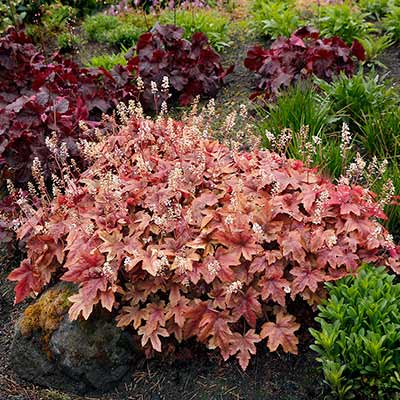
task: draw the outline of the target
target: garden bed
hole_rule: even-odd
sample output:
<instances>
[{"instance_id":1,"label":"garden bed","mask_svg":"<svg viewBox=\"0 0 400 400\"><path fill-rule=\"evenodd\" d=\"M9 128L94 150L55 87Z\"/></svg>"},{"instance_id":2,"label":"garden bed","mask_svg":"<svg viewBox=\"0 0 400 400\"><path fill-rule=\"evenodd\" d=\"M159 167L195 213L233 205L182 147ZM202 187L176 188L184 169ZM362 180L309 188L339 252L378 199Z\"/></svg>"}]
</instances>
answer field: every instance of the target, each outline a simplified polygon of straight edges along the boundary
<instances>
[{"instance_id":1,"label":"garden bed","mask_svg":"<svg viewBox=\"0 0 400 400\"><path fill-rule=\"evenodd\" d=\"M70 400L87 399L117 400L121 399L144 400L170 400L179 398L183 400L218 399L314 400L323 399L327 394L323 373L317 360L317 353L309 348L314 341L308 328L318 329L319 325L314 319L318 313L301 300L291 303L288 309L294 307L296 317L301 316L301 327L297 334L299 341L298 355L283 352L281 347L272 353L267 347L265 341L257 344L257 354L253 356L247 369L243 372L234 356L225 362L217 350L208 350L193 338L177 346L175 350L163 348L163 352L148 360L142 357L138 363L119 385L111 393L68 393L52 388L36 387L20 378L13 368L9 356L9 350L13 339L15 323L31 300L25 300L14 307L14 284L6 278L14 268L18 267L18 262L22 252L8 249L0 257L0 399L11 400ZM256 44L268 49L274 41L276 27L266 24L266 32L261 32L259 26L253 24L249 6L245 0L228 9L224 8L221 14L230 21L231 25L227 34L222 27L213 46L219 47L220 60L211 62L215 65L212 70L216 93L215 100L217 121L213 121L217 139L230 145L232 139L237 140L243 138L224 134L229 116L244 104L249 111L250 120L257 125L263 144L271 147L275 139L265 136L264 122L272 120L273 107L267 106L263 111L253 102L248 99L257 90L262 92L261 103L275 100L275 92L260 86L259 79L262 74L259 69L256 74L244 65L244 61ZM77 41L72 50L67 50L67 55L82 68L89 65L93 56L120 52L126 53L120 45L127 40L140 40L130 31L114 42L103 42L88 38L82 20L72 22ZM394 40L392 44L372 60L379 60L384 66L372 62L364 64L365 71L385 75L392 79L393 92L398 96L400 77L400 46ZM325 126L331 129L322 140L327 147L336 142L337 150L330 152L340 159L339 153L343 151L339 139L335 142L335 135L340 136L338 119L342 118L348 122L352 128L357 129L361 123L360 115L347 113L347 107L344 112L340 110L329 116L330 123ZM170 111L178 120L187 109L185 99L193 100L196 94L202 94L201 106L206 106L208 93L214 93L214 88L191 91L193 87L189 83L183 98L181 91L172 86L174 97ZM393 237L397 246L400 235L397 217L399 215L398 207L385 203L390 218L383 229L388 228L391 232L384 235ZM342 42L338 55L345 47L349 51L348 56L354 59L345 68L353 74L364 60L356 59L359 49L354 44ZM58 49L57 37L66 31L57 32L42 42L44 56L49 59L53 51ZM324 159L325 155L320 154L314 145L314 155L318 155L320 164L324 164L323 174L329 175L332 180L339 178L338 170ZM384 155L395 164L398 156L396 152L398 140L400 136L400 127L393 126L393 142L383 143L388 146L393 146L394 155ZM362 147L371 144L370 137L367 145L361 140L354 140L354 147L369 159L375 154L374 149ZM306 167L319 165L309 165L310 160L306 158L304 149L294 149L285 143L285 149L290 157L302 155ZM293 83L287 84L289 78L279 80L277 88L285 94L286 86L292 86L299 77L294 73ZM395 184L400 183L400 172L393 167L389 172ZM118 87L119 93L131 90L133 86L129 78L122 88ZM106 79L108 72L100 68L101 74L96 84ZM376 245L367 244L368 250L374 249L374 261L378 259ZM276 122L272 130L274 134L285 127ZM381 248L378 256L384 258L391 250ZM122 82L128 74L129 63L127 69L119 72ZM348 211L359 217L365 208L361 207L355 211ZM377 192L382 191L383 186L376 186L375 180L371 188ZM322 95L322 90L313 87L312 91ZM341 64L340 55L331 62ZM239 121L238 130L248 128ZM201 51L192 49L189 58ZM162 101L150 113L158 112ZM311 69L309 73L318 75L318 69ZM103 95L106 101L117 101L118 96L111 100ZM39 35L37 28L32 28L35 35ZM246 151L249 146L245 142L242 146ZM301 204L301 213L308 214ZM98 112L94 118L98 124L99 117ZM349 151L355 157L355 151L349 147ZM361 244L351 245L360 250ZM232 72L228 69L231 65L235 66ZM193 23L195 11L191 10ZM368 260L364 250L361 255ZM341 171L344 175L344 167L341 163ZM87 119L93 118L88 111ZM198 47L205 50L205 44ZM313 101L317 102L321 99L316 97ZM173 18L172 14L163 18ZM206 76L212 72L202 72ZM160 97L164 95L160 87ZM367 399L360 395L359 400ZM298 129L295 122L293 130ZM304 68L300 74L306 74ZM194 79L185 75L185 79ZM53 23L50 17L48 24ZM395 194L399 194L397 186ZM269 114L263 114L267 109ZM295 142L298 148L300 142ZM327 77L319 76L322 80ZM303 47L296 42L296 46ZM229 43L223 42L229 39ZM394 176L396 170L398 175Z\"/></svg>"}]
</instances>

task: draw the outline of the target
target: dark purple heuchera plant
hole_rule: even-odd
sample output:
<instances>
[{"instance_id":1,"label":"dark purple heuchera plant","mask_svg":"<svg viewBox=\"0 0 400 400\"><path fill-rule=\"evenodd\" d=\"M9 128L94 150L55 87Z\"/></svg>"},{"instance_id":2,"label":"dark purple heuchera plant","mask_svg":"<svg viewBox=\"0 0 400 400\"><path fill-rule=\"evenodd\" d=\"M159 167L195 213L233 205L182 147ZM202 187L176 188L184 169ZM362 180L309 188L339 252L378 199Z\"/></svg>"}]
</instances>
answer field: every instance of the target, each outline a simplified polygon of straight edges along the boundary
<instances>
[{"instance_id":1,"label":"dark purple heuchera plant","mask_svg":"<svg viewBox=\"0 0 400 400\"><path fill-rule=\"evenodd\" d=\"M279 90L286 88L301 79L307 78L313 74L322 79L330 81L341 72L351 76L354 70L354 59L365 60L365 55L363 47L356 39L350 48L338 37L320 39L318 30L310 27L305 27L294 32L290 38L281 37L273 42L269 50L256 45L250 49L244 62L245 66L252 71L256 72L258 79L257 91L252 94L252 98L263 96L268 99L278 94Z\"/></svg>"},{"instance_id":2,"label":"dark purple heuchera plant","mask_svg":"<svg viewBox=\"0 0 400 400\"><path fill-rule=\"evenodd\" d=\"M48 63L24 33L11 29L0 41L0 164L7 168L11 178L18 185L24 185L30 178L32 161L36 156L43 162L45 176L50 174L49 151L46 146L46 138L55 133L59 141L65 142L71 154L78 157L74 144L76 139L81 133L78 125L80 121L99 121L101 114L111 110L121 101L137 96L136 86L132 81L132 75L129 69L119 66L110 72L100 69L91 69L81 68L73 62L55 54Z\"/></svg>"},{"instance_id":3,"label":"dark purple heuchera plant","mask_svg":"<svg viewBox=\"0 0 400 400\"><path fill-rule=\"evenodd\" d=\"M92 127L95 121L99 121L101 114L110 111L120 102L139 98L143 101L145 108L157 108L170 94L178 98L181 105L187 105L198 95L215 96L223 82L223 78L231 69L225 71L221 65L219 55L209 46L206 36L201 33L194 34L191 42L183 39L183 30L172 25L154 27L153 31L142 35L139 40L126 67L118 65L110 72L103 69L91 69L81 68L73 62L56 55L48 63L23 32L18 32L12 29L0 41L0 164L7 167L13 181L18 185L25 184L31 177L30 169L34 158L38 157L42 163L46 176L50 174L49 153L45 143L47 138L55 132L59 141L66 141L70 153L76 158L75 139L82 134L78 126L80 121L87 121ZM136 80L137 76L141 77L142 87L137 87ZM159 92L155 93L162 83L169 82L169 88L164 85Z\"/></svg>"},{"instance_id":4,"label":"dark purple heuchera plant","mask_svg":"<svg viewBox=\"0 0 400 400\"><path fill-rule=\"evenodd\" d=\"M156 25L151 32L141 35L137 43L135 56L129 60L128 66L137 72L143 81L145 89L141 98L145 107L151 107L154 103L154 90L151 86L152 81L160 86L164 77L168 77L170 94L178 98L180 105L189 105L197 95L214 97L223 84L223 78L232 71L233 67L224 70L220 61L220 57L208 43L207 37L201 32L195 33L189 41L183 38L184 30L173 25ZM165 100L165 96L158 96L158 102Z\"/></svg>"}]
</instances>

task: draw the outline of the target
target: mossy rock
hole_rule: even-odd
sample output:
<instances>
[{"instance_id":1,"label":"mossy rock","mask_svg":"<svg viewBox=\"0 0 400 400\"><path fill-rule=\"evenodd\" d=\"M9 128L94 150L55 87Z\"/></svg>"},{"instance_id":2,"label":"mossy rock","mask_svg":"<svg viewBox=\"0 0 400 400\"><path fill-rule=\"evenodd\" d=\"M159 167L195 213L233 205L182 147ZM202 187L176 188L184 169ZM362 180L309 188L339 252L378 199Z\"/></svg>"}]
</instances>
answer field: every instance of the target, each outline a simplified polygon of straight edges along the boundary
<instances>
[{"instance_id":1,"label":"mossy rock","mask_svg":"<svg viewBox=\"0 0 400 400\"><path fill-rule=\"evenodd\" d=\"M68 299L76 290L75 286L64 283L60 283L49 289L27 308L17 323L13 343L11 347L11 362L14 369L20 377L37 385L69 391L83 393L109 390L122 381L129 371L134 362L138 357L134 349L133 341L129 334L116 327L110 315L96 314L87 321L70 321L67 312L70 305Z\"/></svg>"}]
</instances>

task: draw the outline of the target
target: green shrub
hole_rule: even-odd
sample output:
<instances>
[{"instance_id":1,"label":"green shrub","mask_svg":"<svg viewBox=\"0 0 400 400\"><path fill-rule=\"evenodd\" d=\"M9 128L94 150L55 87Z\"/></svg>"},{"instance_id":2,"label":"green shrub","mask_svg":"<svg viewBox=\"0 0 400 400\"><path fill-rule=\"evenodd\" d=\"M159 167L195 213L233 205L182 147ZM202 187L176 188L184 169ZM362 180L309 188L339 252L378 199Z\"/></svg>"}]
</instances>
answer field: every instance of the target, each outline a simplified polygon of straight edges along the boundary
<instances>
[{"instance_id":1,"label":"green shrub","mask_svg":"<svg viewBox=\"0 0 400 400\"><path fill-rule=\"evenodd\" d=\"M184 10L170 11L166 11L161 14L159 20L159 24L173 24L184 29L185 32L184 37L189 40L195 32L202 32L206 34L212 47L219 52L231 44L228 33L230 20L229 22L228 17L215 10L205 10L197 9L196 11Z\"/></svg>"},{"instance_id":2,"label":"green shrub","mask_svg":"<svg viewBox=\"0 0 400 400\"><path fill-rule=\"evenodd\" d=\"M384 112L387 108L398 107L400 99L398 92L391 86L391 83L380 77L373 71L367 74L361 71L351 77L341 74L329 83L323 80L315 78L315 81L322 90L324 96L326 96L331 104L334 112L338 113L349 120L351 129L355 129L357 124L360 124L368 114L378 112Z\"/></svg>"},{"instance_id":3,"label":"green shrub","mask_svg":"<svg viewBox=\"0 0 400 400\"><path fill-rule=\"evenodd\" d=\"M49 5L44 8L40 19L34 23L28 24L26 30L28 35L31 36L34 41L40 41L53 37L61 44L66 44L65 40L65 36L58 41L58 35L67 34L68 28L75 20L77 14L77 10L67 5L64 5L59 2L54 3Z\"/></svg>"},{"instance_id":4,"label":"green shrub","mask_svg":"<svg viewBox=\"0 0 400 400\"><path fill-rule=\"evenodd\" d=\"M260 0L256 0L253 5L253 10L252 12L256 28L259 33L275 39L280 36L288 37L303 24L300 16L295 7L294 1L286 1L280 0L276 2L271 0L267 1Z\"/></svg>"},{"instance_id":5,"label":"green shrub","mask_svg":"<svg viewBox=\"0 0 400 400\"><path fill-rule=\"evenodd\" d=\"M88 67L92 67L99 68L101 67L107 70L111 70L114 66L119 65L125 65L127 64L127 60L125 58L124 53L119 53L117 54L103 54L98 56L92 57L89 63L88 62Z\"/></svg>"},{"instance_id":6,"label":"green shrub","mask_svg":"<svg viewBox=\"0 0 400 400\"><path fill-rule=\"evenodd\" d=\"M127 48L132 47L141 34L145 32L149 29L148 23L152 22L152 17L148 16L148 22L144 15L136 14L129 14L121 16L115 16L100 14L86 18L83 24L83 27L89 39L97 42L119 47L124 46Z\"/></svg>"},{"instance_id":7,"label":"green shrub","mask_svg":"<svg viewBox=\"0 0 400 400\"><path fill-rule=\"evenodd\" d=\"M392 5L390 8L389 12L383 20L383 26L386 32L393 37L394 40L399 41L400 39L400 4L398 5Z\"/></svg>"},{"instance_id":8,"label":"green shrub","mask_svg":"<svg viewBox=\"0 0 400 400\"><path fill-rule=\"evenodd\" d=\"M68 31L60 33L57 37L57 43L59 48L61 52L65 52L70 51L76 47L80 44L80 40L79 37Z\"/></svg>"},{"instance_id":9,"label":"green shrub","mask_svg":"<svg viewBox=\"0 0 400 400\"><path fill-rule=\"evenodd\" d=\"M359 0L359 2L358 3L362 11L369 13L374 19L379 20L384 16L386 15L389 10L391 1L389 0Z\"/></svg>"},{"instance_id":10,"label":"green shrub","mask_svg":"<svg viewBox=\"0 0 400 400\"><path fill-rule=\"evenodd\" d=\"M381 63L378 59L383 52L394 44L394 41L391 36L387 35L377 36L373 35L369 35L362 38L360 38L359 41L362 45L365 51L366 63L370 65L372 64L377 65L384 68L384 64Z\"/></svg>"},{"instance_id":11,"label":"green shrub","mask_svg":"<svg viewBox=\"0 0 400 400\"><path fill-rule=\"evenodd\" d=\"M399 399L400 383L400 284L394 282L394 275L389 275L383 267L379 268L364 266L359 272L357 277L347 277L338 281L336 285L332 283L326 284L329 294L329 299L319 306L319 315L316 319L321 325L320 330L310 329L316 343L311 346L319 355L325 377L325 381L330 387L333 393L340 399L350 399L361 395L368 399L390 400Z\"/></svg>"},{"instance_id":12,"label":"green shrub","mask_svg":"<svg viewBox=\"0 0 400 400\"><path fill-rule=\"evenodd\" d=\"M318 15L314 19L314 25L320 29L322 35L327 37L338 36L348 44L350 45L354 39L365 37L369 33L373 31L372 24L366 21L368 14L359 12L347 4L334 4L320 7Z\"/></svg>"}]
</instances>

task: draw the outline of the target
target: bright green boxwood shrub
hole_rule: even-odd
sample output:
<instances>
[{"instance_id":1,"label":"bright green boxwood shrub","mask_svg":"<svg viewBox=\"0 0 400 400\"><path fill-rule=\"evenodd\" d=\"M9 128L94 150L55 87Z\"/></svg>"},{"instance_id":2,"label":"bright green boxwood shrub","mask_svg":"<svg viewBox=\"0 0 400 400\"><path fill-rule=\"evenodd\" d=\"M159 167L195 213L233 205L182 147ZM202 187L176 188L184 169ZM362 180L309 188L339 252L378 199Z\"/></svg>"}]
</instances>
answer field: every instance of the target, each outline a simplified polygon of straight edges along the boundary
<instances>
[{"instance_id":1,"label":"bright green boxwood shrub","mask_svg":"<svg viewBox=\"0 0 400 400\"><path fill-rule=\"evenodd\" d=\"M326 284L329 294L329 299L319 307L319 315L316 319L322 327L318 330L314 329L310 330L315 340L315 344L311 346L319 355L326 381L335 396L340 399L364 398L369 399L389 400L400 399L400 284L395 282L395 275L390 275L386 272L384 267L377 268L365 265L359 272L357 277L346 277L335 283Z\"/></svg>"}]
</instances>

